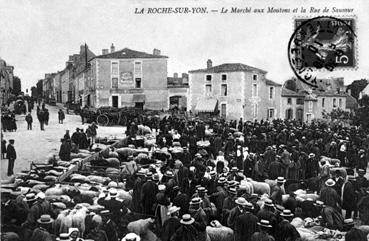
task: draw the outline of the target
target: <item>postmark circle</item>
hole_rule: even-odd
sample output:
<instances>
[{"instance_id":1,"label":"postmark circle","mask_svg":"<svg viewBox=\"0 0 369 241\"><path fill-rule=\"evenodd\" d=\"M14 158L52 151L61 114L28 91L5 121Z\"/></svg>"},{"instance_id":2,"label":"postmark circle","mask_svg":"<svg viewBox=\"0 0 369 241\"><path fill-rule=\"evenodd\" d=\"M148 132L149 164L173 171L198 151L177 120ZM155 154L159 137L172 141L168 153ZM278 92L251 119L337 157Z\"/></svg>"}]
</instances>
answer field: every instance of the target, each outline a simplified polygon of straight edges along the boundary
<instances>
[{"instance_id":1,"label":"postmark circle","mask_svg":"<svg viewBox=\"0 0 369 241\"><path fill-rule=\"evenodd\" d=\"M320 78L319 74L329 71L331 72L342 67L355 67L355 42L354 23L352 19L341 19L325 16L308 19L295 20L295 29L288 43L288 55L289 63L294 73L299 80L314 88L318 87L318 82Z\"/></svg>"}]
</instances>

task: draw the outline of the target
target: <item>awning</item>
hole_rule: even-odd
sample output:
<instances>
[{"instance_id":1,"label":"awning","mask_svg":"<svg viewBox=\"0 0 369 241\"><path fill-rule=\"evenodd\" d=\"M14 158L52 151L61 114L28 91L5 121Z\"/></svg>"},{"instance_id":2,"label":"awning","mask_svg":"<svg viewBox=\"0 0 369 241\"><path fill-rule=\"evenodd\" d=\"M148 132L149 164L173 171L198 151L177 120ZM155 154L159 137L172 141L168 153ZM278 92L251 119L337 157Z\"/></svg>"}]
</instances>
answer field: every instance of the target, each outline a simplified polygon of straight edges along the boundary
<instances>
[{"instance_id":1,"label":"awning","mask_svg":"<svg viewBox=\"0 0 369 241\"><path fill-rule=\"evenodd\" d=\"M145 95L133 95L132 102L134 103L138 103L136 102L141 103L145 102Z\"/></svg>"},{"instance_id":2,"label":"awning","mask_svg":"<svg viewBox=\"0 0 369 241\"><path fill-rule=\"evenodd\" d=\"M201 112L215 112L218 103L217 99L200 99L197 104L195 108L196 111Z\"/></svg>"}]
</instances>

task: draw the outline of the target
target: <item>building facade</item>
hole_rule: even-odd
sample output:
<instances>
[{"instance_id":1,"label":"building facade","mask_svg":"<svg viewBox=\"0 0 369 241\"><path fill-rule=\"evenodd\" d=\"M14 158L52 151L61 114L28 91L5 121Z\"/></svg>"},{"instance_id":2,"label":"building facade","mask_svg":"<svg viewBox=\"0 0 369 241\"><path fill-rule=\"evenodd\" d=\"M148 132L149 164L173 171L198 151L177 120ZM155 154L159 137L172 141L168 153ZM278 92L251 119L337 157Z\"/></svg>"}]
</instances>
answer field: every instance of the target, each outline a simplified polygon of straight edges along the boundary
<instances>
[{"instance_id":1,"label":"building facade","mask_svg":"<svg viewBox=\"0 0 369 241\"><path fill-rule=\"evenodd\" d=\"M6 104L7 103L12 91L13 87L14 67L7 64L6 61L0 58L0 105Z\"/></svg>"},{"instance_id":2,"label":"building facade","mask_svg":"<svg viewBox=\"0 0 369 241\"><path fill-rule=\"evenodd\" d=\"M189 93L188 74L184 73L183 72L181 77L179 77L177 73L174 73L173 77L169 77L167 78L168 98L168 103L169 109L187 110L187 102Z\"/></svg>"},{"instance_id":3,"label":"building facade","mask_svg":"<svg viewBox=\"0 0 369 241\"><path fill-rule=\"evenodd\" d=\"M317 81L321 84L316 89L312 89L308 86L300 81L293 79L287 81L282 89L282 113L284 113L283 119L287 119L296 120L300 122L309 122L315 119L319 119L323 118L323 113L329 113L338 108L347 111L349 110L346 103L348 94L344 92L343 78L331 78L329 79L324 79L321 81ZM294 85L289 85L290 81L294 81Z\"/></svg>"},{"instance_id":4,"label":"building facade","mask_svg":"<svg viewBox=\"0 0 369 241\"><path fill-rule=\"evenodd\" d=\"M137 51L126 48L118 51L112 45L110 53L104 48L103 54L92 59L90 62L91 69L87 75L88 82L84 85L88 90L86 99L90 100L94 107L110 106L115 107L133 107L149 109L168 109L167 72L167 57L160 54L160 50L154 49L152 54Z\"/></svg>"},{"instance_id":5,"label":"building facade","mask_svg":"<svg viewBox=\"0 0 369 241\"><path fill-rule=\"evenodd\" d=\"M281 95L281 85L266 78L267 72L263 70L243 64L237 63L224 64L212 67L212 60L207 60L207 69L202 69L189 71L189 87L188 109L195 113L204 112L213 112L225 119L236 119L243 118L243 120L256 120L267 119L271 120L280 117Z\"/></svg>"}]
</instances>

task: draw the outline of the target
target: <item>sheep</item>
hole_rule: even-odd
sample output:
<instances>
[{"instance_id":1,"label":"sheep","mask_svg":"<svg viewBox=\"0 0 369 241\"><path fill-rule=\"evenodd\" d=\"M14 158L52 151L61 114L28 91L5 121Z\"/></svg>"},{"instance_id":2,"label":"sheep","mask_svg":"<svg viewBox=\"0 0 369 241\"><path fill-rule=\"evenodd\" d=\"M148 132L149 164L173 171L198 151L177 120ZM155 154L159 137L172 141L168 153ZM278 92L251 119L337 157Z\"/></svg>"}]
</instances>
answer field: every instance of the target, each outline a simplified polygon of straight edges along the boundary
<instances>
[{"instance_id":1,"label":"sheep","mask_svg":"<svg viewBox=\"0 0 369 241\"><path fill-rule=\"evenodd\" d=\"M136 221L132 222L130 222L127 226L127 230L130 232L135 233L141 237L141 241L155 241L158 239L156 235L149 229L150 225L154 223L155 220L151 218L146 218L148 219L140 219Z\"/></svg>"},{"instance_id":2,"label":"sheep","mask_svg":"<svg viewBox=\"0 0 369 241\"><path fill-rule=\"evenodd\" d=\"M246 192L249 194L253 194L254 192L254 188L251 182L249 182L245 180L241 180L240 185L242 185L246 187Z\"/></svg>"},{"instance_id":3,"label":"sheep","mask_svg":"<svg viewBox=\"0 0 369 241\"><path fill-rule=\"evenodd\" d=\"M260 194L261 195L265 193L269 195L270 195L270 187L267 183L263 182L259 182L255 181L250 178L247 178L247 181L251 183L253 185L254 193Z\"/></svg>"},{"instance_id":4,"label":"sheep","mask_svg":"<svg viewBox=\"0 0 369 241\"><path fill-rule=\"evenodd\" d=\"M369 235L369 225L362 225L358 227L356 227L365 233L365 235Z\"/></svg>"},{"instance_id":5,"label":"sheep","mask_svg":"<svg viewBox=\"0 0 369 241\"><path fill-rule=\"evenodd\" d=\"M218 220L214 220L210 222L211 226L207 226L206 229L206 231L210 239L210 241L233 241L234 239L234 234L232 229L228 227L222 226Z\"/></svg>"}]
</instances>

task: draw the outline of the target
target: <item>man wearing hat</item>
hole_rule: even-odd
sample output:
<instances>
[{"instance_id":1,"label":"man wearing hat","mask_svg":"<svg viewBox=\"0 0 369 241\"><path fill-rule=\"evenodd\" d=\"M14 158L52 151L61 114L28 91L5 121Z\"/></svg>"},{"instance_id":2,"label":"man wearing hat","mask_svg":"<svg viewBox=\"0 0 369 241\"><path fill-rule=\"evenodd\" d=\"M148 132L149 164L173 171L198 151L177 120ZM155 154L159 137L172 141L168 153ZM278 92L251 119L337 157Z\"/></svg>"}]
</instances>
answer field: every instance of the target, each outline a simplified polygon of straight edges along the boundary
<instances>
[{"instance_id":1,"label":"man wearing hat","mask_svg":"<svg viewBox=\"0 0 369 241\"><path fill-rule=\"evenodd\" d=\"M224 199L227 197L227 192L225 188L224 189L224 185L226 182L227 181L225 177L220 177L217 181L216 191L210 195L209 199L214 203L216 208L217 208L217 212L216 216L219 217L220 217L222 211Z\"/></svg>"},{"instance_id":2,"label":"man wearing hat","mask_svg":"<svg viewBox=\"0 0 369 241\"><path fill-rule=\"evenodd\" d=\"M154 212L153 207L156 201L156 195L158 192L158 186L155 182L154 183L150 177L142 186L141 193L141 202L143 207L143 211L145 214L154 215Z\"/></svg>"},{"instance_id":3,"label":"man wearing hat","mask_svg":"<svg viewBox=\"0 0 369 241\"><path fill-rule=\"evenodd\" d=\"M110 188L108 193L105 194L105 197L103 197L98 200L98 204L102 206L104 206L104 208L110 212L111 218L114 222L115 224L119 224L120 222L120 217L125 215L129 212L127 208L122 201L116 199L118 194L116 189L114 188ZM110 195L110 199L105 199Z\"/></svg>"},{"instance_id":4,"label":"man wearing hat","mask_svg":"<svg viewBox=\"0 0 369 241\"><path fill-rule=\"evenodd\" d=\"M168 214L169 218L164 222L162 229L161 241L170 241L170 239L175 232L181 225L179 217L179 213L180 207L175 206L171 206L168 210L167 216Z\"/></svg>"},{"instance_id":5,"label":"man wearing hat","mask_svg":"<svg viewBox=\"0 0 369 241\"><path fill-rule=\"evenodd\" d=\"M245 198L241 197L238 197L235 201L235 202L237 206L232 209L229 214L227 221L227 226L233 229L234 229L235 222L239 215L243 213L244 211L244 206L245 206L247 202Z\"/></svg>"},{"instance_id":6,"label":"man wearing hat","mask_svg":"<svg viewBox=\"0 0 369 241\"><path fill-rule=\"evenodd\" d=\"M170 199L168 195L166 193L166 186L162 184L160 185L158 185L158 192L156 195L156 201L155 206L156 204L155 212L155 216L158 217L160 226L161 224L162 226L169 216L167 215L168 209L169 204L170 206Z\"/></svg>"},{"instance_id":7,"label":"man wearing hat","mask_svg":"<svg viewBox=\"0 0 369 241\"><path fill-rule=\"evenodd\" d=\"M246 201L242 206L244 211L236 218L234 226L235 241L250 241L251 239L252 234L256 232L258 229L258 218L252 213L253 207L251 203ZM244 201L240 199L241 203Z\"/></svg>"},{"instance_id":8,"label":"man wearing hat","mask_svg":"<svg viewBox=\"0 0 369 241\"><path fill-rule=\"evenodd\" d=\"M108 238L108 241L118 241L118 234L117 232L118 228L116 223L111 219L111 215L112 213L108 210L102 210L100 213L102 220L103 225L102 226L102 230L104 230Z\"/></svg>"},{"instance_id":9,"label":"man wearing hat","mask_svg":"<svg viewBox=\"0 0 369 241\"><path fill-rule=\"evenodd\" d=\"M363 169L358 169L358 177L357 175L356 180L357 188L359 189L369 187L369 182L367 178L365 176L366 171Z\"/></svg>"},{"instance_id":10,"label":"man wearing hat","mask_svg":"<svg viewBox=\"0 0 369 241\"><path fill-rule=\"evenodd\" d=\"M222 224L225 225L227 224L228 217L230 212L236 205L235 201L237 197L237 189L233 187L228 189L228 196L224 199L223 203L222 212Z\"/></svg>"},{"instance_id":11,"label":"man wearing hat","mask_svg":"<svg viewBox=\"0 0 369 241\"><path fill-rule=\"evenodd\" d=\"M44 214L46 215L41 215L41 216L37 221L39 227L34 230L30 239L28 240L33 241L37 241L44 240L51 241L53 240L53 236L51 235L51 231L53 220L50 215L48 215Z\"/></svg>"},{"instance_id":12,"label":"man wearing hat","mask_svg":"<svg viewBox=\"0 0 369 241\"><path fill-rule=\"evenodd\" d=\"M343 185L342 191L343 189L342 196L342 208L346 210L345 219L349 219L352 218L353 211L357 209L356 205L357 203L357 195L355 191L355 185L354 187L355 178L352 176L348 176L348 179Z\"/></svg>"},{"instance_id":13,"label":"man wearing hat","mask_svg":"<svg viewBox=\"0 0 369 241\"><path fill-rule=\"evenodd\" d=\"M14 174L13 169L14 169L14 165L17 155L16 157L16 152L14 146L14 139L10 139L6 151L6 157L8 160L8 165L7 176L10 176Z\"/></svg>"},{"instance_id":14,"label":"man wearing hat","mask_svg":"<svg viewBox=\"0 0 369 241\"><path fill-rule=\"evenodd\" d=\"M204 232L207 224L208 224L208 220L209 218L202 208L202 202L201 198L197 197L195 197L191 199L190 203L189 212L196 222L201 228L201 229L205 229L203 230Z\"/></svg>"},{"instance_id":15,"label":"man wearing hat","mask_svg":"<svg viewBox=\"0 0 369 241\"><path fill-rule=\"evenodd\" d=\"M257 214L258 219L261 220L263 219L269 221L270 224L274 227L276 227L277 219L275 212L275 206L272 200L271 199L267 199L264 201L264 205L263 207Z\"/></svg>"},{"instance_id":16,"label":"man wearing hat","mask_svg":"<svg viewBox=\"0 0 369 241\"><path fill-rule=\"evenodd\" d=\"M141 240L140 236L134 233L129 233L121 240L124 241L139 241Z\"/></svg>"},{"instance_id":17,"label":"man wearing hat","mask_svg":"<svg viewBox=\"0 0 369 241\"><path fill-rule=\"evenodd\" d=\"M234 180L238 182L239 182L244 179L243 174L242 176L240 172L239 174L239 169L236 167L232 167L231 169L231 173L228 175L227 180L229 181Z\"/></svg>"},{"instance_id":18,"label":"man wearing hat","mask_svg":"<svg viewBox=\"0 0 369 241\"><path fill-rule=\"evenodd\" d=\"M357 169L360 169L367 170L368 163L368 159L364 149L360 149L358 153L359 157L358 158L357 165Z\"/></svg>"},{"instance_id":19,"label":"man wearing hat","mask_svg":"<svg viewBox=\"0 0 369 241\"><path fill-rule=\"evenodd\" d=\"M335 182L333 179L329 179L325 182L325 186L321 189L320 194L320 200L324 202L326 205L334 208L338 210L340 210L340 202L341 200L338 194L337 193L333 188L336 183Z\"/></svg>"},{"instance_id":20,"label":"man wearing hat","mask_svg":"<svg viewBox=\"0 0 369 241\"><path fill-rule=\"evenodd\" d=\"M70 140L71 139L67 139L63 138L62 141L62 143L60 147L59 154L60 159L64 161L70 161L71 149L71 143L66 140Z\"/></svg>"},{"instance_id":21,"label":"man wearing hat","mask_svg":"<svg viewBox=\"0 0 369 241\"><path fill-rule=\"evenodd\" d=\"M319 164L317 159L314 153L310 153L306 162L306 178L316 177L319 171Z\"/></svg>"},{"instance_id":22,"label":"man wearing hat","mask_svg":"<svg viewBox=\"0 0 369 241\"><path fill-rule=\"evenodd\" d=\"M369 225L369 188L366 188L365 191L364 196L361 197L357 205L358 206L359 216L362 225Z\"/></svg>"},{"instance_id":23,"label":"man wearing hat","mask_svg":"<svg viewBox=\"0 0 369 241\"><path fill-rule=\"evenodd\" d=\"M251 241L260 241L258 240L267 241L275 241L275 239L270 235L269 234L271 230L272 226L268 220L261 219L259 223L258 221L258 225L260 229L260 231L259 232L255 232L251 237Z\"/></svg>"},{"instance_id":24,"label":"man wearing hat","mask_svg":"<svg viewBox=\"0 0 369 241\"><path fill-rule=\"evenodd\" d=\"M200 240L199 237L199 232L197 228L193 225L195 221L194 218L192 218L190 214L184 214L183 216L182 214L182 218L180 221L181 226L179 227L171 238L170 240L175 241L195 241ZM206 241L206 236L205 239L201 239L201 241Z\"/></svg>"},{"instance_id":25,"label":"man wearing hat","mask_svg":"<svg viewBox=\"0 0 369 241\"><path fill-rule=\"evenodd\" d=\"M274 186L272 191L271 192L271 198L274 202L276 204L282 205L282 195L286 194L285 193L283 188L282 187L286 181L284 177L279 177L276 179L277 185Z\"/></svg>"},{"instance_id":26,"label":"man wearing hat","mask_svg":"<svg viewBox=\"0 0 369 241\"><path fill-rule=\"evenodd\" d=\"M276 240L298 240L299 237L300 239L300 235L299 233L294 226L290 223L292 220L294 216L291 210L285 209L280 215L280 216L282 219L282 221L278 224L276 229L275 236Z\"/></svg>"}]
</instances>

